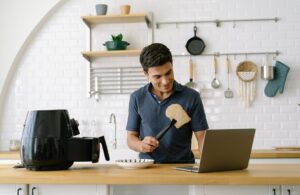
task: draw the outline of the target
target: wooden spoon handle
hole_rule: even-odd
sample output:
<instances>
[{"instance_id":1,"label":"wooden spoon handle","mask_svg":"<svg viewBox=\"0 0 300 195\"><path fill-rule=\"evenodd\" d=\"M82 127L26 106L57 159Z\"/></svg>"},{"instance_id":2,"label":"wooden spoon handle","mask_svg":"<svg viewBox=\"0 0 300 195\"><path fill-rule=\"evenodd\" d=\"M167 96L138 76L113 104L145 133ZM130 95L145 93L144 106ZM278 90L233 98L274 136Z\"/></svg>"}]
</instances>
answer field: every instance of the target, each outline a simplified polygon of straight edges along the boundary
<instances>
[{"instance_id":1,"label":"wooden spoon handle","mask_svg":"<svg viewBox=\"0 0 300 195\"><path fill-rule=\"evenodd\" d=\"M226 57L226 69L227 73L231 72L229 71L230 69L230 65L231 67L230 61L228 57Z\"/></svg>"},{"instance_id":2,"label":"wooden spoon handle","mask_svg":"<svg viewBox=\"0 0 300 195\"><path fill-rule=\"evenodd\" d=\"M191 58L189 61L189 77L190 81L193 81L193 63Z\"/></svg>"},{"instance_id":3,"label":"wooden spoon handle","mask_svg":"<svg viewBox=\"0 0 300 195\"><path fill-rule=\"evenodd\" d=\"M217 68L218 64L216 56L214 56L214 74L218 73L217 72Z\"/></svg>"}]
</instances>

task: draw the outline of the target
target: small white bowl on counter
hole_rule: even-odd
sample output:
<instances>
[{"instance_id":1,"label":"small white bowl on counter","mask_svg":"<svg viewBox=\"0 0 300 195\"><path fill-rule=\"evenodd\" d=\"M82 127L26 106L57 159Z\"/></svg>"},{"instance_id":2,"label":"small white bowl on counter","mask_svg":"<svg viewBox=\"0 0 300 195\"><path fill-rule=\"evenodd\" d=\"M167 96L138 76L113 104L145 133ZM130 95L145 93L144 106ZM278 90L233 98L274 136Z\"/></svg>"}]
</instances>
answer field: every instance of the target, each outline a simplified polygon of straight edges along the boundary
<instances>
[{"instance_id":1,"label":"small white bowl on counter","mask_svg":"<svg viewBox=\"0 0 300 195\"><path fill-rule=\"evenodd\" d=\"M120 167L126 169L137 169L146 168L153 164L154 164L154 160L150 159L123 159L121 160L116 160L116 164Z\"/></svg>"}]
</instances>

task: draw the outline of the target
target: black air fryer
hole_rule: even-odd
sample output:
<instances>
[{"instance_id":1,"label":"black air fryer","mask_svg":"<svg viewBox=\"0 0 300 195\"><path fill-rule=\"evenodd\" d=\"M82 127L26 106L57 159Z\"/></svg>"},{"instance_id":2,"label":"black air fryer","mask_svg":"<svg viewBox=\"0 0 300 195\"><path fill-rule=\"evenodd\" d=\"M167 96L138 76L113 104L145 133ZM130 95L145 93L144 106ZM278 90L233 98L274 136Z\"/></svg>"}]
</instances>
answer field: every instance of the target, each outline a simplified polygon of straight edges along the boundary
<instances>
[{"instance_id":1,"label":"black air fryer","mask_svg":"<svg viewBox=\"0 0 300 195\"><path fill-rule=\"evenodd\" d=\"M85 161L98 162L100 151L100 143L101 143L106 160L109 161L109 156L104 136L98 138L92 137L72 137L79 134L78 125L77 121L69 118L68 111L66 110L38 110L28 112L23 131L21 142L21 160L26 169L38 171L47 170L61 170L70 168L74 161Z\"/></svg>"}]
</instances>

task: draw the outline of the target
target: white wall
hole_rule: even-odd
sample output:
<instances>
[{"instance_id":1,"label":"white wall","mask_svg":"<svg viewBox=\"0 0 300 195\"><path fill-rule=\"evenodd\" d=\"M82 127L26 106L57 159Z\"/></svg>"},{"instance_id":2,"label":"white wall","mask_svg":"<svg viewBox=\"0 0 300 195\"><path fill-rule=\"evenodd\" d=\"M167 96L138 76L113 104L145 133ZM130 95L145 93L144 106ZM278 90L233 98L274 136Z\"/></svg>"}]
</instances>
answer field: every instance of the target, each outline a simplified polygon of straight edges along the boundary
<instances>
[{"instance_id":1,"label":"white wall","mask_svg":"<svg viewBox=\"0 0 300 195\"><path fill-rule=\"evenodd\" d=\"M0 97L0 104L2 102L5 95L5 89L9 84L10 78L13 74L15 66L18 61L19 54L21 54L23 50L22 49L26 46L26 42L29 42L31 37L38 28L43 21L43 17L45 19L50 10L58 4L59 0L47 0L43 1L33 0L24 1L12 0L2 0L0 3L0 24L1 28L0 37Z\"/></svg>"},{"instance_id":2,"label":"white wall","mask_svg":"<svg viewBox=\"0 0 300 195\"><path fill-rule=\"evenodd\" d=\"M207 46L205 53L222 52L230 52L281 51L277 59L289 65L291 69L287 79L284 93L271 98L266 97L263 92L265 86L267 82L257 78L257 94L254 104L249 108L245 108L236 93L238 79L232 72L230 81L231 87L235 92L233 99L224 99L227 79L225 69L225 57L219 57L219 72L218 77L224 85L219 89L212 89L210 83L213 77L212 70L212 58L203 56L192 57L196 64L195 71L195 80L202 88L202 96L210 128L236 128L253 127L257 129L254 148L267 148L279 145L300 145L300 116L298 103L300 103L299 75L300 15L299 11L300 3L296 0L291 0L287 3L279 0L266 0L258 1L250 0L242 1L230 0L226 1L168 0L163 1L155 0L145 0L141 1L103 1L109 5L108 14L119 13L119 5L129 2L132 6L132 12L139 13L152 11L156 21L179 20L265 18L280 17L280 22L262 22L238 23L234 29L231 23L222 24L221 28L217 28L212 24L198 24L198 35L206 42ZM79 120L82 135L91 135L94 129L98 135L104 134L110 146L113 138L113 127L109 122L109 113L115 113L117 117L118 148L127 148L125 140L125 128L129 95L102 95L99 102L86 98L86 60L80 55L81 51L86 49L86 35L85 26L79 17L90 13L95 14L93 6L97 1L70 0L63 4L47 22L41 28L22 54L5 99L5 106L2 111L0 126L0 149L7 149L9 139L13 137L20 138L23 124L28 110L64 108L69 110L71 116ZM94 49L104 50L102 43L109 38L110 34L122 32L131 45L129 48L139 48L147 43L147 27L143 24L109 24L96 26L93 33L98 36L93 42ZM166 43L175 55L185 52L184 45L189 38L193 36L193 24L186 24L177 26L173 25L167 25L155 30L155 41ZM175 57L174 62L175 76L178 81L184 84L188 81L188 57ZM125 57L123 58L110 58L98 59L94 62L106 66L139 64L136 57ZM233 72L240 61L245 60L245 56L231 57ZM248 59L254 62L260 67L265 56L248 56ZM270 60L270 64L274 65L274 61Z\"/></svg>"}]
</instances>

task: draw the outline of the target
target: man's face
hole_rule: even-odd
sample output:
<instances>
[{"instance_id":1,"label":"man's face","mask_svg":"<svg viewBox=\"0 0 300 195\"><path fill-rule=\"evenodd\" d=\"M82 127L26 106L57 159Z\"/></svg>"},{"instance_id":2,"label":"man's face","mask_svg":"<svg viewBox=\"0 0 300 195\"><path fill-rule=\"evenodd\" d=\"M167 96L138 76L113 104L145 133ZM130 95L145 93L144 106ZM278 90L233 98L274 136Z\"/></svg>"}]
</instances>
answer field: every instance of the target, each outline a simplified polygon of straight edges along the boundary
<instances>
[{"instance_id":1,"label":"man's face","mask_svg":"<svg viewBox=\"0 0 300 195\"><path fill-rule=\"evenodd\" d=\"M168 93L172 91L174 80L173 68L171 63L169 62L166 63L160 66L154 67L149 68L147 72L144 72L145 75L149 80L152 84L154 91L161 93Z\"/></svg>"}]
</instances>

